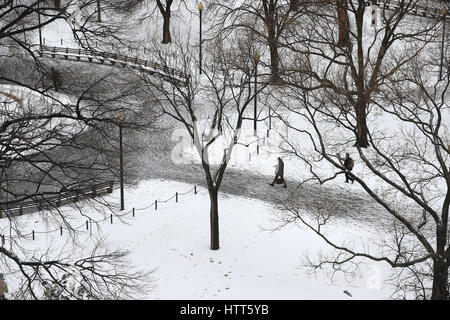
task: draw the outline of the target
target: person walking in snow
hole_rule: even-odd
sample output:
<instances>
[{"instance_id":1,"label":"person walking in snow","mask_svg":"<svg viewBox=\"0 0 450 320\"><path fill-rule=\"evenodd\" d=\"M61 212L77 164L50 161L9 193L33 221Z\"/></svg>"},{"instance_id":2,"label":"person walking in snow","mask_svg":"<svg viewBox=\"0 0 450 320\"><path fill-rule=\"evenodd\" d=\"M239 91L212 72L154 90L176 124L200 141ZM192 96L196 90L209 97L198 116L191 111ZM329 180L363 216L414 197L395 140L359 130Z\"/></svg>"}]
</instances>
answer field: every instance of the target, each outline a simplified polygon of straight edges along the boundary
<instances>
[{"instance_id":1,"label":"person walking in snow","mask_svg":"<svg viewBox=\"0 0 450 320\"><path fill-rule=\"evenodd\" d=\"M0 300L6 300L5 295L5 293L8 293L8 287L4 279L4 277L3 273L0 273Z\"/></svg>"},{"instance_id":2,"label":"person walking in snow","mask_svg":"<svg viewBox=\"0 0 450 320\"><path fill-rule=\"evenodd\" d=\"M345 173L345 177L346 179L345 183L349 183L349 179L352 183L353 185L354 180L355 179L351 177L350 173L352 170L354 166L354 160L350 157L349 153L346 153L346 157L343 165L346 170Z\"/></svg>"},{"instance_id":3,"label":"person walking in snow","mask_svg":"<svg viewBox=\"0 0 450 320\"><path fill-rule=\"evenodd\" d=\"M287 188L286 182L284 178L284 164L283 160L279 157L278 158L278 163L274 166L275 168L275 175L274 179L272 183L269 183L269 185L273 187L274 185L278 180L283 182L284 184L284 188Z\"/></svg>"}]
</instances>

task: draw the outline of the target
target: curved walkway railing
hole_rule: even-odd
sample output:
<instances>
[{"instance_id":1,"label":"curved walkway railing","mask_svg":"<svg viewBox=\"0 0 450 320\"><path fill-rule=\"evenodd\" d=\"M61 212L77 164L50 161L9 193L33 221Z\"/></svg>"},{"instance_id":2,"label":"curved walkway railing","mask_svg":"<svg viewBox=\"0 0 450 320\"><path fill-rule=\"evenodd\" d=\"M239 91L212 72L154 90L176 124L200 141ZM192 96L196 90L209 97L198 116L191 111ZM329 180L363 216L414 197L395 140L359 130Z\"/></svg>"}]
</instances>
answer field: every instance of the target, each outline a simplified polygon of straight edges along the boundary
<instances>
[{"instance_id":1,"label":"curved walkway railing","mask_svg":"<svg viewBox=\"0 0 450 320\"><path fill-rule=\"evenodd\" d=\"M450 16L448 13L448 8L444 6L439 7L434 5L429 7L418 4L415 4L408 12L408 14L418 16L435 19L437 19L445 17L445 19L450 21ZM378 4L377 5L381 8L388 9L398 9L403 7L402 2L398 0L377 0ZM368 1L369 6L372 1Z\"/></svg>"},{"instance_id":2,"label":"curved walkway railing","mask_svg":"<svg viewBox=\"0 0 450 320\"><path fill-rule=\"evenodd\" d=\"M189 75L177 69L171 68L165 65L158 63L116 53L103 52L93 49L70 48L46 46L38 46L37 52L41 56L45 55L53 58L70 59L77 61L92 63L103 64L107 63L112 66L117 66L128 67L132 69L138 69L143 72L162 77L165 81L175 81L180 84L186 85L189 79Z\"/></svg>"},{"instance_id":3,"label":"curved walkway railing","mask_svg":"<svg viewBox=\"0 0 450 320\"><path fill-rule=\"evenodd\" d=\"M408 10L407 14L422 17L433 19L440 19L444 18L450 21L450 15L449 8L450 4L446 6L444 3L440 3L436 1L433 5L428 6L416 4L409 9ZM377 0L376 6L382 9L391 10L396 10L403 7L402 1L398 0ZM337 0L310 0L303 3L305 4L318 5L335 4ZM372 6L372 0L366 0L366 6ZM357 1L355 0L349 0L352 1Z\"/></svg>"}]
</instances>

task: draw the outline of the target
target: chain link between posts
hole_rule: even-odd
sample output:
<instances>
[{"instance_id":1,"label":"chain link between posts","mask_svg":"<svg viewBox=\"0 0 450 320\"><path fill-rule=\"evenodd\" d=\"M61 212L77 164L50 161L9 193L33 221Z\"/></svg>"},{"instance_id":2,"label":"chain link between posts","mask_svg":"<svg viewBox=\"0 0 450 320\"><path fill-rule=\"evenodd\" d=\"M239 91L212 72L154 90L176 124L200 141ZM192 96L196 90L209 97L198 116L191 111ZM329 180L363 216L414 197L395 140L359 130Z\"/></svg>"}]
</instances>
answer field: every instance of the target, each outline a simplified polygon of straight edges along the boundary
<instances>
[{"instance_id":1,"label":"chain link between posts","mask_svg":"<svg viewBox=\"0 0 450 320\"><path fill-rule=\"evenodd\" d=\"M7 239L12 240L21 238L26 238L31 236L32 240L35 240L37 234L48 234L53 233L59 231L61 236L64 230L70 230L74 231L79 230L83 228L89 229L89 224L95 223L97 224L109 220L113 223L113 218L123 218L131 213L134 218L135 214L135 211L141 211L146 210L153 207L157 210L157 203L166 203L175 198L178 203L178 197L182 195L186 195L194 191L194 194L197 194L197 186L194 186L193 188L185 192L181 193L176 192L173 196L165 200L156 200L150 205L145 207L139 208L134 208L122 214L111 214L111 215L99 220L90 219L78 226L72 228L68 228L61 226L55 229L44 231L36 231L32 230L31 232L17 236L11 236L0 234L0 239L2 248L4 246Z\"/></svg>"}]
</instances>

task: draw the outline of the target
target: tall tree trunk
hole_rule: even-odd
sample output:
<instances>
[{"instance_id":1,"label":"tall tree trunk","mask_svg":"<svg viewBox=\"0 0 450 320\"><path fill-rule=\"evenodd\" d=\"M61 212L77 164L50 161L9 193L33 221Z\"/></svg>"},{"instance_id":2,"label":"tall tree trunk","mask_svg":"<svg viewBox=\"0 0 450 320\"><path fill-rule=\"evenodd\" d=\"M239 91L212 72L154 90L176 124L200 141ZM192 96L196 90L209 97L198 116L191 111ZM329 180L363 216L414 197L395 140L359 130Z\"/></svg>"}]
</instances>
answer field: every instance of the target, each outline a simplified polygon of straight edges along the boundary
<instances>
[{"instance_id":1,"label":"tall tree trunk","mask_svg":"<svg viewBox=\"0 0 450 320\"><path fill-rule=\"evenodd\" d=\"M279 69L279 62L278 45L277 41L274 37L274 35L273 34L273 39L269 38L270 57L271 61L271 83L275 83L279 82L280 78Z\"/></svg>"},{"instance_id":2,"label":"tall tree trunk","mask_svg":"<svg viewBox=\"0 0 450 320\"><path fill-rule=\"evenodd\" d=\"M213 187L215 186L208 186L209 190L210 200L210 232L211 242L210 249L213 250L217 250L220 248L219 243L219 226L218 203L218 191Z\"/></svg>"},{"instance_id":3,"label":"tall tree trunk","mask_svg":"<svg viewBox=\"0 0 450 320\"><path fill-rule=\"evenodd\" d=\"M162 43L164 44L171 43L170 24L170 20L171 14L170 9L165 8L167 9L163 15L164 20L163 25L163 38Z\"/></svg>"},{"instance_id":4,"label":"tall tree trunk","mask_svg":"<svg viewBox=\"0 0 450 320\"><path fill-rule=\"evenodd\" d=\"M276 3L272 0L263 0L264 15L267 32L267 39L270 52L271 66L271 82L276 83L280 81L279 66L278 41L276 33L277 13Z\"/></svg>"},{"instance_id":5,"label":"tall tree trunk","mask_svg":"<svg viewBox=\"0 0 450 320\"><path fill-rule=\"evenodd\" d=\"M442 223L438 224L436 232L436 257L433 258L433 283L431 300L445 300L449 299L448 277L449 261L447 261L448 258L446 254L447 236L447 226L448 208L447 210L444 203L443 219ZM448 200L448 194L445 201L446 203Z\"/></svg>"},{"instance_id":6,"label":"tall tree trunk","mask_svg":"<svg viewBox=\"0 0 450 320\"><path fill-rule=\"evenodd\" d=\"M362 148L366 148L369 146L368 139L368 135L367 118L366 111L367 107L366 102L362 100L357 100L357 104L355 109L356 113L357 128L356 137L357 138L355 146L361 147Z\"/></svg>"},{"instance_id":7,"label":"tall tree trunk","mask_svg":"<svg viewBox=\"0 0 450 320\"><path fill-rule=\"evenodd\" d=\"M348 17L346 8L346 4L347 0L338 0L337 2L338 24L339 33L338 34L338 42L337 47L341 47L345 46L348 42L349 38L348 23Z\"/></svg>"},{"instance_id":8,"label":"tall tree trunk","mask_svg":"<svg viewBox=\"0 0 450 320\"><path fill-rule=\"evenodd\" d=\"M100 22L101 22L101 5L100 0L97 0L97 21Z\"/></svg>"},{"instance_id":9,"label":"tall tree trunk","mask_svg":"<svg viewBox=\"0 0 450 320\"><path fill-rule=\"evenodd\" d=\"M162 3L161 0L157 0L157 5L163 17L163 38L162 43L165 44L170 43L171 41L170 27L171 7L173 0L166 0L165 3L165 7Z\"/></svg>"},{"instance_id":10,"label":"tall tree trunk","mask_svg":"<svg viewBox=\"0 0 450 320\"><path fill-rule=\"evenodd\" d=\"M431 300L445 300L449 299L448 282L448 268L445 257L444 255L439 255L439 257L434 258L433 265L433 282L432 293Z\"/></svg>"}]
</instances>

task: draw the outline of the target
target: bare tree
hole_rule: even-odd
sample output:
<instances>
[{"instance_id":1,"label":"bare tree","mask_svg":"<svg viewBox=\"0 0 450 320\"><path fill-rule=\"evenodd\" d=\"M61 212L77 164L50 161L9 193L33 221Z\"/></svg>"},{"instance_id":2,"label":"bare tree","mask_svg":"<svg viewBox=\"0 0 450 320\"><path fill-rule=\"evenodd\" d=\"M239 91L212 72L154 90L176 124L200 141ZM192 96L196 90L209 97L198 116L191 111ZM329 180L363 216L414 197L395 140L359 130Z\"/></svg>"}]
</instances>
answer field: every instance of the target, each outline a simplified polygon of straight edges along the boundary
<instances>
[{"instance_id":1,"label":"bare tree","mask_svg":"<svg viewBox=\"0 0 450 320\"><path fill-rule=\"evenodd\" d=\"M170 28L171 24L172 13L174 12L174 4L178 4L177 8L179 8L182 4L186 5L185 0L176 0L178 1L170 0L122 0L123 3L122 8L126 8L129 13L133 13L139 16L139 21L143 21L155 17L157 14L154 12L159 12L163 20L162 33L162 43L167 44L172 42L171 32Z\"/></svg>"},{"instance_id":2,"label":"bare tree","mask_svg":"<svg viewBox=\"0 0 450 320\"><path fill-rule=\"evenodd\" d=\"M145 128L152 128L156 115L135 73L104 66L96 68L96 72L92 72L92 66L64 62L60 63L37 57L29 40L36 35L39 29L60 19L68 22L81 45L88 45L95 39L110 39L121 35L112 33L119 25L117 21L96 28L96 22L88 19L93 10L85 16L85 10L96 4L91 1L63 1L57 9L52 1L30 1L10 2L0 4L1 84L0 95L0 206L3 218L8 219L10 226L19 236L8 240L9 250L2 241L0 251L2 266L12 266L21 273L24 280L24 295L34 298L41 298L41 291L49 286L65 296L72 298L103 298L126 297L141 290L146 283L141 281L146 274L138 271L127 273L124 263L125 251L97 250L77 257L52 251L38 258L31 255L21 231L23 227L7 208L27 200L44 203L49 196L60 194L61 190L69 190L75 185L90 183L94 179L115 179L118 175L118 132L116 120L118 115L125 115L124 129L126 145L135 144L134 137ZM74 236L76 231L71 221L57 206L49 204L44 212L57 224L65 227ZM69 290L61 280L73 276L84 294ZM88 200L99 210L111 210L114 206L98 198Z\"/></svg>"},{"instance_id":3,"label":"bare tree","mask_svg":"<svg viewBox=\"0 0 450 320\"><path fill-rule=\"evenodd\" d=\"M305 7L303 18L291 27L280 42L291 51L285 62L284 82L306 90L326 89L334 98L334 103L339 104L344 112L354 112L356 120L355 134L356 138L355 145L361 147L368 147L367 113L373 95L383 84L384 80L421 52L425 43L436 39L436 27L439 23L439 19L416 18L414 26L409 22L408 15L415 7L417 1L401 1L401 6L389 10L380 8L381 26L371 29L366 18L367 1L336 1L336 6L319 4ZM406 49L400 52L397 47L402 47Z\"/></svg>"},{"instance_id":4,"label":"bare tree","mask_svg":"<svg viewBox=\"0 0 450 320\"><path fill-rule=\"evenodd\" d=\"M359 172L347 172L369 197L379 204L380 209L376 219L385 227L385 233L379 238L380 250L369 251L364 243L356 248L349 246L347 241L341 243L329 235L325 226L338 212L326 204L305 208L290 200L284 207L283 220L288 223L298 219L336 250L336 255L322 258L318 263L313 264L314 268L332 266L334 270L342 269L360 258L386 263L399 271L394 279L397 283L397 294L406 296L412 292L417 298L430 299L449 299L449 281L450 253L448 220L450 201L450 159L448 118L450 118L448 57L446 61L447 71L442 81L438 80L436 68L433 64L435 46L431 45L426 51L414 58L384 79L383 86L373 100L374 106L369 113L373 121L380 119L369 128L367 134L372 150L357 146ZM293 99L289 102L279 100L298 119L297 124L289 124L290 129L298 134L297 139L308 139L311 150L300 149L292 138L285 140L287 151L303 161L310 172L308 180L324 184L346 172L337 155L349 147L353 130L352 119L324 96L292 87L283 94ZM383 123L392 123L387 129Z\"/></svg>"},{"instance_id":5,"label":"bare tree","mask_svg":"<svg viewBox=\"0 0 450 320\"><path fill-rule=\"evenodd\" d=\"M151 93L165 114L182 125L187 131L192 140L201 162L205 175L210 198L210 214L211 250L219 250L219 216L218 195L224 174L235 145L238 141L244 118L248 107L257 93L264 89L265 84L261 83L256 93L251 89L250 82L253 76L252 56L240 50L245 39L235 39L223 42L218 41L206 47L207 58L202 69L203 76L195 73L198 68L196 63L193 59L195 48L176 42L179 56L183 58L182 63L184 71L191 75L187 82L159 83L149 79L147 83ZM215 155L212 150L217 145L222 146L220 159L216 164L210 160ZM158 52L161 63L165 64L165 57L164 52L155 48L152 52Z\"/></svg>"},{"instance_id":6,"label":"bare tree","mask_svg":"<svg viewBox=\"0 0 450 320\"><path fill-rule=\"evenodd\" d=\"M15 294L20 299L46 299L55 300L120 299L129 299L147 291L145 287L149 285L148 277L150 272L133 271L126 259L127 251L110 251L102 248L100 243L92 249L91 253L78 259L73 259L75 249L69 255L61 253L58 259L32 258L25 258L0 246L0 254L10 260L9 267L18 269L26 280ZM7 264L2 263L3 267Z\"/></svg>"},{"instance_id":7,"label":"bare tree","mask_svg":"<svg viewBox=\"0 0 450 320\"><path fill-rule=\"evenodd\" d=\"M160 0L156 0L158 8L164 20L163 27L163 36L162 43L170 43L171 41L170 26L171 10L171 6L173 2L173 0L166 0L164 6Z\"/></svg>"},{"instance_id":8,"label":"bare tree","mask_svg":"<svg viewBox=\"0 0 450 320\"><path fill-rule=\"evenodd\" d=\"M272 83L277 83L280 79L280 49L281 45L280 40L282 36L301 15L303 10L299 7L309 5L300 1L277 0L254 0L250 1L233 1L229 2L219 1L213 1L210 5L209 16L213 24L212 28L213 36L227 37L235 31L239 32L246 31L253 33L256 40L268 47L269 49L271 79Z\"/></svg>"}]
</instances>

